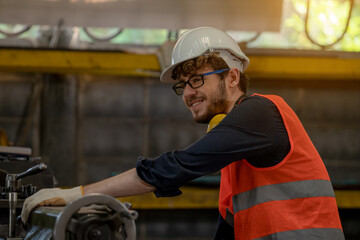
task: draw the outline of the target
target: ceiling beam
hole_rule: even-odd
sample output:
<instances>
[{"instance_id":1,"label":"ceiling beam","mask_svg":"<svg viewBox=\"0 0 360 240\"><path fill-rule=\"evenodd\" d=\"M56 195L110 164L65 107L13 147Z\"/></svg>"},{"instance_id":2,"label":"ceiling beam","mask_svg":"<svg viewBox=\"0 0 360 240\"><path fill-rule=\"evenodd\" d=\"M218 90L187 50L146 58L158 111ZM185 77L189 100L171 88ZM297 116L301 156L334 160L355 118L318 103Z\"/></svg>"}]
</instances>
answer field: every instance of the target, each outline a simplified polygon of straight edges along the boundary
<instances>
[{"instance_id":1,"label":"ceiling beam","mask_svg":"<svg viewBox=\"0 0 360 240\"><path fill-rule=\"evenodd\" d=\"M95 51L55 50L21 49L14 49L0 48L0 72L7 72L18 73L22 72L41 73L74 74L90 74L149 77L158 77L161 72L161 67L157 54L136 54L119 52ZM245 72L253 79L304 80L323 80L360 81L360 57L318 56L271 55L254 55L248 54L250 61L250 65Z\"/></svg>"}]
</instances>

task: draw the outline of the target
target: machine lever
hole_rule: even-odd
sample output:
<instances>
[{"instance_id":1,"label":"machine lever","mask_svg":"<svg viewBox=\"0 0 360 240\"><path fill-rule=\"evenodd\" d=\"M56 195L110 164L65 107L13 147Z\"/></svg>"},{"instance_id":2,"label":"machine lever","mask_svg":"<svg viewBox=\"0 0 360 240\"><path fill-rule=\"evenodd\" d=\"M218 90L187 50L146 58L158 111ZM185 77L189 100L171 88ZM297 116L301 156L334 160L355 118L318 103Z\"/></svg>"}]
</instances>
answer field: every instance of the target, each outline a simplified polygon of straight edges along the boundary
<instances>
[{"instance_id":1,"label":"machine lever","mask_svg":"<svg viewBox=\"0 0 360 240\"><path fill-rule=\"evenodd\" d=\"M23 172L16 175L16 180L18 180L27 176L32 175L33 175L47 169L47 165L43 163L41 163L39 164L34 166L30 168Z\"/></svg>"}]
</instances>

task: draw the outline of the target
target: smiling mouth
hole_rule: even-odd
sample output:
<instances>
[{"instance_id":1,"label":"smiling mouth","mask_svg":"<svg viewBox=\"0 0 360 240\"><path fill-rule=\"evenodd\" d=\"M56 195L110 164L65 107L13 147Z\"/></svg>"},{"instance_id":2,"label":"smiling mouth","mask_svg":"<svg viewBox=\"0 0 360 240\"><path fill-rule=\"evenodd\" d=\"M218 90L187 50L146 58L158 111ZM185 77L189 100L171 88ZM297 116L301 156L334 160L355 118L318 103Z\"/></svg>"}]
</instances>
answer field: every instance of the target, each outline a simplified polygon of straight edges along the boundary
<instances>
[{"instance_id":1,"label":"smiling mouth","mask_svg":"<svg viewBox=\"0 0 360 240\"><path fill-rule=\"evenodd\" d=\"M197 107L195 106L197 106L203 102L203 100L201 99L197 99L199 100L195 100L190 102L189 103L188 105L190 109L193 109Z\"/></svg>"}]
</instances>

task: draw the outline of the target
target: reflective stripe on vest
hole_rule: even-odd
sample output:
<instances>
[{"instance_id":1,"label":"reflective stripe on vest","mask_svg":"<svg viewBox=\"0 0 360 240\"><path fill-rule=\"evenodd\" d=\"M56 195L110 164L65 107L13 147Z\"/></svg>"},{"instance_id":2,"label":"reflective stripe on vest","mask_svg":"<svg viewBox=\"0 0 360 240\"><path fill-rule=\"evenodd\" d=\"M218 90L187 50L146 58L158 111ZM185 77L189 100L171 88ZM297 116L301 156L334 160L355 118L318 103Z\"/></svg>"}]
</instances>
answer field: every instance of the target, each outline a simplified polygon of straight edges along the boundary
<instances>
[{"instance_id":1,"label":"reflective stripe on vest","mask_svg":"<svg viewBox=\"0 0 360 240\"><path fill-rule=\"evenodd\" d=\"M287 231L275 233L267 236L255 239L253 240L280 240L299 239L304 239L304 236L306 236L306 240L332 239L345 240L344 235L342 230L337 228L309 228L311 229L306 229Z\"/></svg>"},{"instance_id":2,"label":"reflective stripe on vest","mask_svg":"<svg viewBox=\"0 0 360 240\"><path fill-rule=\"evenodd\" d=\"M300 198L319 197L335 197L333 189L330 181L326 180L306 180L302 181L299 181L276 184L261 186L257 187L253 189L236 195L232 197L233 203L233 211L235 215L238 212L252 207L259 204L271 201L287 200Z\"/></svg>"}]
</instances>

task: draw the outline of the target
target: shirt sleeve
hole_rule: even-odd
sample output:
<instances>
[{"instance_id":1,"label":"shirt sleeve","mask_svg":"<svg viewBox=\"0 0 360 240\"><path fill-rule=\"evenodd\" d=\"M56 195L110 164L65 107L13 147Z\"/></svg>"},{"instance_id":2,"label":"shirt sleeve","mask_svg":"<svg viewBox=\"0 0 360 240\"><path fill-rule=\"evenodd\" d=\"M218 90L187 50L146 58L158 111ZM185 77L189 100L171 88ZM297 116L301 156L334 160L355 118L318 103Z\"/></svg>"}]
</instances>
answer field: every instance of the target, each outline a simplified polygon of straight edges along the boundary
<instances>
[{"instance_id":1,"label":"shirt sleeve","mask_svg":"<svg viewBox=\"0 0 360 240\"><path fill-rule=\"evenodd\" d=\"M264 166L269 166L277 163L282 160L283 156L278 156L277 146L282 145L284 141L288 141L287 135L280 116L274 104L269 100L259 96L253 96L245 99L236 107L214 128L193 144L182 150L176 150L171 152L167 152L154 159L147 159L140 156L136 167L139 177L146 182L156 187L155 196L175 196L181 193L179 189L182 185L196 178L218 171L234 161L246 159L250 162L260 163ZM279 133L283 134L282 141L279 141ZM283 130L279 132L279 128Z\"/></svg>"}]
</instances>

